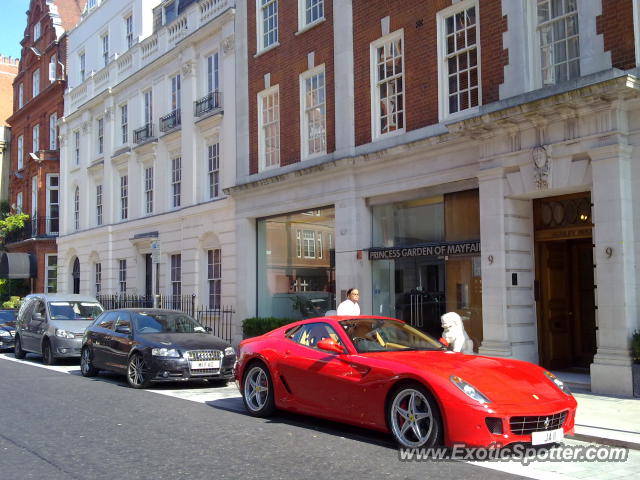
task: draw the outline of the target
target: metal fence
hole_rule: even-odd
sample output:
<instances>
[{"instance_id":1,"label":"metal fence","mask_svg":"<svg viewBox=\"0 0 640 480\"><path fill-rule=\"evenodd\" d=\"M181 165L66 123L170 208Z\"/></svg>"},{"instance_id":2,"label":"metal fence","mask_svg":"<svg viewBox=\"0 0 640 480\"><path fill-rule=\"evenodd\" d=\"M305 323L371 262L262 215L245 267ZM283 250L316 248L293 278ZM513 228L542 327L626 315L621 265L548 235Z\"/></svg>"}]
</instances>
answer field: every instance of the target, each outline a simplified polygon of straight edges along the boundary
<instances>
[{"instance_id":1,"label":"metal fence","mask_svg":"<svg viewBox=\"0 0 640 480\"><path fill-rule=\"evenodd\" d=\"M136 308L161 308L181 311L193 317L204 326L211 328L213 334L229 342L232 342L232 328L234 309L230 306L222 306L215 308L204 305L196 305L196 295L161 295L155 296L126 294L98 294L97 299L105 309Z\"/></svg>"}]
</instances>

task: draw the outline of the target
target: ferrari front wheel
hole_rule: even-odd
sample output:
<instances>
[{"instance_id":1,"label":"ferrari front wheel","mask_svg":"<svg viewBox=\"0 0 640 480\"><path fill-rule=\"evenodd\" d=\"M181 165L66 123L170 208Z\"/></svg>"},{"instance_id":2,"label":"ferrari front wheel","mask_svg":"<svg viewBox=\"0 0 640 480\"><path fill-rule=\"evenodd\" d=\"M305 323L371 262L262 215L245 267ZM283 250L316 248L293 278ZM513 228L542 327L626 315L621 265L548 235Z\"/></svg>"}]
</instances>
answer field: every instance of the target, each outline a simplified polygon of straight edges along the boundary
<instances>
[{"instance_id":1,"label":"ferrari front wheel","mask_svg":"<svg viewBox=\"0 0 640 480\"><path fill-rule=\"evenodd\" d=\"M252 416L261 417L266 417L272 414L275 409L273 383L267 367L261 363L250 364L244 376L242 392L243 401L247 409Z\"/></svg>"},{"instance_id":2,"label":"ferrari front wheel","mask_svg":"<svg viewBox=\"0 0 640 480\"><path fill-rule=\"evenodd\" d=\"M419 385L405 385L395 391L391 398L387 413L389 426L396 442L403 447L431 447L441 443L442 433L442 423L438 407L431 394L423 387Z\"/></svg>"}]
</instances>

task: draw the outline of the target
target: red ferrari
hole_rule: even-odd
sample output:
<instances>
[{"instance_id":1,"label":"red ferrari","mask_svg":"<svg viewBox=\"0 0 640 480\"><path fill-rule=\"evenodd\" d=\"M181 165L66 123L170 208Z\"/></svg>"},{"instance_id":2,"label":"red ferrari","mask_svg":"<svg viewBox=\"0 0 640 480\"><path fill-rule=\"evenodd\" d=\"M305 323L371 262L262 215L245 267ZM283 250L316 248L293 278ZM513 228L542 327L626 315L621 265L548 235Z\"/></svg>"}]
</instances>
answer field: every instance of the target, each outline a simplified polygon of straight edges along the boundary
<instances>
[{"instance_id":1,"label":"red ferrari","mask_svg":"<svg viewBox=\"0 0 640 480\"><path fill-rule=\"evenodd\" d=\"M398 444L405 447L428 447L437 445L504 446L517 441L536 444L555 443L574 432L576 401L562 381L541 367L522 361L450 352L434 339L399 320L375 316L347 317L332 316L299 321L242 342L235 373L248 413L264 418L279 409L302 413L381 431L391 432Z\"/></svg>"}]
</instances>

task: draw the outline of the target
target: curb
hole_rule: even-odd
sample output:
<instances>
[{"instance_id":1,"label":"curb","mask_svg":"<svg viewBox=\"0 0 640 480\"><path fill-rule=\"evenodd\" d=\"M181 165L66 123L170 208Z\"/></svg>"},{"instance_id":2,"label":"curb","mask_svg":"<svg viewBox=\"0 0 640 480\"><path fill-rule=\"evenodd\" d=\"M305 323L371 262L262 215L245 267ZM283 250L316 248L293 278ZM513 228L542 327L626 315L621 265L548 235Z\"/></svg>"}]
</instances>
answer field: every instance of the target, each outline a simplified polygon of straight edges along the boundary
<instances>
[{"instance_id":1,"label":"curb","mask_svg":"<svg viewBox=\"0 0 640 480\"><path fill-rule=\"evenodd\" d=\"M601 444L610 446L619 447L624 447L635 450L640 450L640 443L635 442L630 440L618 439L607 437L595 435L590 435L582 433L574 433L576 434L566 438L569 438L581 441Z\"/></svg>"}]
</instances>

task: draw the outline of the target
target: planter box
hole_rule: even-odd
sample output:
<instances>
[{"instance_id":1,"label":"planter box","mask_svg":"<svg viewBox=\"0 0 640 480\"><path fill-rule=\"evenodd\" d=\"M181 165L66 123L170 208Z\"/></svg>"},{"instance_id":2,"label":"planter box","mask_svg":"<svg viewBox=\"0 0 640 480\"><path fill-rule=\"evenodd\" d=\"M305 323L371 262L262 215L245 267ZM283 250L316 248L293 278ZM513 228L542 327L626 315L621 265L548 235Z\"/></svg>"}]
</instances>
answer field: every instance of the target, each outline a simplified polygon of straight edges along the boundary
<instances>
[{"instance_id":1,"label":"planter box","mask_svg":"<svg viewBox=\"0 0 640 480\"><path fill-rule=\"evenodd\" d=\"M636 397L640 397L640 364L632 364L632 368L633 388L633 396Z\"/></svg>"}]
</instances>

